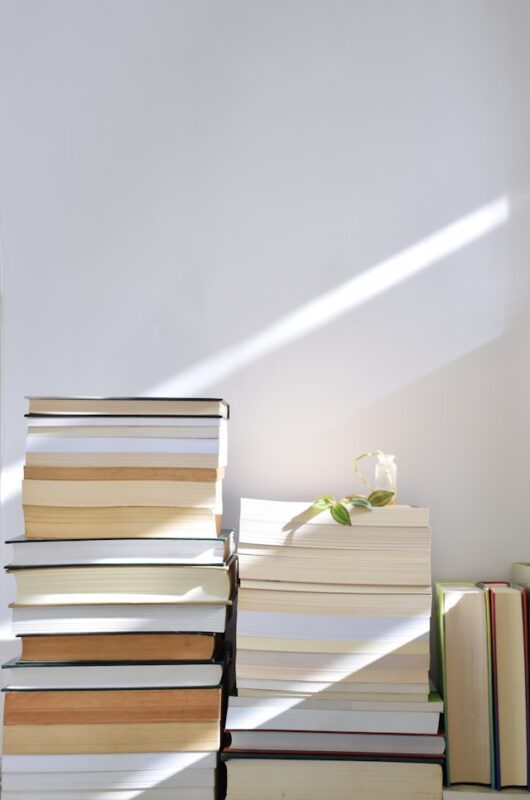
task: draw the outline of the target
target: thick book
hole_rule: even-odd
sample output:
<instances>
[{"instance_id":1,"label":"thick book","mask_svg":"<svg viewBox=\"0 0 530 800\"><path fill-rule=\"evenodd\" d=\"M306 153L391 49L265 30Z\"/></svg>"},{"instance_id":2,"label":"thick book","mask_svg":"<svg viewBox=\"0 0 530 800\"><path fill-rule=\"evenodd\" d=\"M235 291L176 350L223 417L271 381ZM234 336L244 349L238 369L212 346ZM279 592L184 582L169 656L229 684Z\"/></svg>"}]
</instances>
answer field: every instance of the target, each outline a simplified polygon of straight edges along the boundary
<instances>
[{"instance_id":1,"label":"thick book","mask_svg":"<svg viewBox=\"0 0 530 800\"><path fill-rule=\"evenodd\" d=\"M495 787L529 786L528 731L528 617L526 592L523 587L501 582L488 582L479 584L488 595L491 624L491 651L495 737Z\"/></svg>"},{"instance_id":2,"label":"thick book","mask_svg":"<svg viewBox=\"0 0 530 800\"><path fill-rule=\"evenodd\" d=\"M375 621L378 617L391 618L421 618L427 621L431 615L431 593L403 592L382 593L368 592L361 586L357 592L352 591L341 594L336 592L294 591L283 591L272 581L268 588L240 588L238 595L238 611L246 614L250 612L266 614L273 620L277 614L288 614L311 615L326 617L370 617ZM397 619L395 625L400 626L402 620ZM254 635L259 635L260 631L256 631Z\"/></svg>"},{"instance_id":3,"label":"thick book","mask_svg":"<svg viewBox=\"0 0 530 800\"><path fill-rule=\"evenodd\" d=\"M328 731L366 733L419 734L438 734L440 716L443 706L439 697L433 696L432 702L425 704L416 703L418 710L396 708L382 710L378 708L376 703L357 704L352 702L314 699L310 700L300 700L296 698L271 698L229 697L225 728L229 731L243 730Z\"/></svg>"},{"instance_id":4,"label":"thick book","mask_svg":"<svg viewBox=\"0 0 530 800\"><path fill-rule=\"evenodd\" d=\"M217 398L181 398L159 397L119 397L29 396L29 415L35 414L56 415L116 415L145 416L216 417L227 418L229 414L229 406L224 400Z\"/></svg>"},{"instance_id":5,"label":"thick book","mask_svg":"<svg viewBox=\"0 0 530 800\"><path fill-rule=\"evenodd\" d=\"M300 653L245 650L238 648L236 663L237 679L242 678L288 680L290 679L353 683L428 683L429 654L402 654L390 653L385 655L357 654Z\"/></svg>"},{"instance_id":6,"label":"thick book","mask_svg":"<svg viewBox=\"0 0 530 800\"><path fill-rule=\"evenodd\" d=\"M12 564L18 566L54 566L90 564L187 564L220 566L233 554L235 547L233 531L224 531L219 537L201 538L127 538L123 537L111 538L59 540L51 539L27 539L23 537L7 540L6 544L11 545L13 550Z\"/></svg>"},{"instance_id":7,"label":"thick book","mask_svg":"<svg viewBox=\"0 0 530 800\"><path fill-rule=\"evenodd\" d=\"M96 508L132 506L196 508L209 510L216 514L222 513L222 482L163 481L141 480L106 480L86 481L24 480L22 486L22 497L24 509L29 506L47 507L81 507Z\"/></svg>"},{"instance_id":8,"label":"thick book","mask_svg":"<svg viewBox=\"0 0 530 800\"><path fill-rule=\"evenodd\" d=\"M40 662L92 662L96 653L99 661L207 661L213 659L217 643L215 634L199 633L109 633L107 634L25 635L21 637L22 650L19 661Z\"/></svg>"},{"instance_id":9,"label":"thick book","mask_svg":"<svg viewBox=\"0 0 530 800\"><path fill-rule=\"evenodd\" d=\"M77 663L39 662L27 662L13 659L2 666L4 686L9 690L45 690L133 688L170 687L205 687L217 686L222 678L224 665L221 661L201 662L194 661L164 662L105 662L97 661Z\"/></svg>"},{"instance_id":10,"label":"thick book","mask_svg":"<svg viewBox=\"0 0 530 800\"><path fill-rule=\"evenodd\" d=\"M382 584L388 585L423 586L430 582L430 549L421 549L405 552L398 550L372 551L307 548L254 546L247 547L240 544L238 549L239 555L241 577L246 580L256 580L327 583L336 582L343 585Z\"/></svg>"},{"instance_id":11,"label":"thick book","mask_svg":"<svg viewBox=\"0 0 530 800\"><path fill-rule=\"evenodd\" d=\"M54 605L26 606L11 604L12 614L12 627L14 634L47 634L167 632L200 632L222 633L226 628L228 603L184 603L168 604L146 603L133 603L129 604Z\"/></svg>"},{"instance_id":12,"label":"thick book","mask_svg":"<svg viewBox=\"0 0 530 800\"><path fill-rule=\"evenodd\" d=\"M27 468L99 468L112 469L121 468L149 470L154 469L176 469L211 470L225 469L227 462L226 453L220 449L214 453L188 452L179 453L171 452L86 452L82 450L73 452L26 452L26 464Z\"/></svg>"},{"instance_id":13,"label":"thick book","mask_svg":"<svg viewBox=\"0 0 530 800\"><path fill-rule=\"evenodd\" d=\"M235 577L235 560L224 566L195 566L170 564L142 565L135 564L111 566L103 565L81 566L20 567L8 566L7 571L16 579L16 603L22 605L63 605L129 603L175 603L206 602L211 603L227 601L232 593Z\"/></svg>"},{"instance_id":14,"label":"thick book","mask_svg":"<svg viewBox=\"0 0 530 800\"><path fill-rule=\"evenodd\" d=\"M227 760L227 800L268 800L281 797L285 800L320 800L324 797L332 797L336 800L350 800L356 796L365 800L381 800L386 797L395 800L440 800L442 792L442 768L437 764L396 761L311 758L288 757L246 758L237 757Z\"/></svg>"},{"instance_id":15,"label":"thick book","mask_svg":"<svg viewBox=\"0 0 530 800\"><path fill-rule=\"evenodd\" d=\"M444 733L428 735L375 733L341 733L325 731L273 730L238 730L229 731L229 745L225 748L225 752L275 752L292 753L297 752L317 754L323 752L333 753L370 754L380 755L385 754L423 756L442 756L445 749Z\"/></svg>"},{"instance_id":16,"label":"thick book","mask_svg":"<svg viewBox=\"0 0 530 800\"><path fill-rule=\"evenodd\" d=\"M482 588L470 582L440 582L436 584L438 633L445 708L445 726L447 738L447 774L449 783L467 782L489 784L494 783L494 767L492 759L492 741L493 737L489 624L489 611L486 594Z\"/></svg>"},{"instance_id":17,"label":"thick book","mask_svg":"<svg viewBox=\"0 0 530 800\"><path fill-rule=\"evenodd\" d=\"M4 754L57 754L158 752L177 751L215 751L219 749L220 741L220 728L218 720L204 722L175 722L92 724L49 724L45 726L25 724L4 726Z\"/></svg>"},{"instance_id":18,"label":"thick book","mask_svg":"<svg viewBox=\"0 0 530 800\"><path fill-rule=\"evenodd\" d=\"M165 481L200 482L215 482L224 479L225 469L177 467L173 467L95 466L79 467L61 466L25 465L24 470L24 478L33 480L76 481L93 481L97 480L108 481L116 480Z\"/></svg>"},{"instance_id":19,"label":"thick book","mask_svg":"<svg viewBox=\"0 0 530 800\"><path fill-rule=\"evenodd\" d=\"M310 614L246 611L238 606L237 641L240 649L259 649L324 652L379 653L384 655L392 652L411 653L429 653L430 616L348 616L323 613L324 609L318 614Z\"/></svg>"},{"instance_id":20,"label":"thick book","mask_svg":"<svg viewBox=\"0 0 530 800\"><path fill-rule=\"evenodd\" d=\"M208 509L173 507L135 506L109 507L70 507L29 505L24 507L24 517L25 535L27 539L56 539L61 540L105 538L212 538L217 536L221 529L221 516Z\"/></svg>"},{"instance_id":21,"label":"thick book","mask_svg":"<svg viewBox=\"0 0 530 800\"><path fill-rule=\"evenodd\" d=\"M19 691L9 690L5 692L4 725L15 725L28 724L32 725L65 724L166 722L220 720L221 712L221 686L202 688L172 688L168 689L152 688L141 690L93 690L70 691L61 689L54 691Z\"/></svg>"}]
</instances>

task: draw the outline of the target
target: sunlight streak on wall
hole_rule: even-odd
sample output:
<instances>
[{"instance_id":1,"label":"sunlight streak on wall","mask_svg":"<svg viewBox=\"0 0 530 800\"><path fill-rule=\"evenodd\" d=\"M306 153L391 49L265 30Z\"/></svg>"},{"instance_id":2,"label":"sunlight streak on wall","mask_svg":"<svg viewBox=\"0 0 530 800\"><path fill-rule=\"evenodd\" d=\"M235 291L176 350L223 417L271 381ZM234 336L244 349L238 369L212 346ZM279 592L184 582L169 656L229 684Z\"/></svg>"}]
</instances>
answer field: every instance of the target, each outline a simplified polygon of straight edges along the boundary
<instances>
[{"instance_id":1,"label":"sunlight streak on wall","mask_svg":"<svg viewBox=\"0 0 530 800\"><path fill-rule=\"evenodd\" d=\"M258 359L311 333L472 243L506 223L510 215L510 205L507 196L502 196L391 257L285 316L255 335L238 344L202 361L172 378L151 388L148 395L173 395L192 396Z\"/></svg>"}]
</instances>

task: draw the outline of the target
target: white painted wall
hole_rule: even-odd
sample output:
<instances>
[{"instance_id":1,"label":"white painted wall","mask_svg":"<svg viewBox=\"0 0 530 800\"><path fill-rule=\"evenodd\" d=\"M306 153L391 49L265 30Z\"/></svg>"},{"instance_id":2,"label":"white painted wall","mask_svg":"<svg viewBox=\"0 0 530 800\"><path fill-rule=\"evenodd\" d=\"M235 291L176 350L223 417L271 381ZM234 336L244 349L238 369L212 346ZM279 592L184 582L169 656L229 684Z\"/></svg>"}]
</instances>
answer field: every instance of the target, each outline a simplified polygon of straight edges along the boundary
<instances>
[{"instance_id":1,"label":"white painted wall","mask_svg":"<svg viewBox=\"0 0 530 800\"><path fill-rule=\"evenodd\" d=\"M530 4L525 0L188 0L4 0L0 7L0 87L1 253L4 301L2 420L4 479L3 527L6 538L22 533L18 464L24 453L24 394L199 394L224 396L232 405L230 469L226 483L226 524L237 526L240 495L309 500L326 491L341 494L351 488L352 456L375 447L398 454L400 500L432 508L434 576L505 577L512 559L530 559L527 500L530 471L529 293L530 79ZM507 221L462 249L384 292L265 354L271 325L433 233L499 199L510 207ZM4 581L3 606L12 588Z\"/></svg>"}]
</instances>

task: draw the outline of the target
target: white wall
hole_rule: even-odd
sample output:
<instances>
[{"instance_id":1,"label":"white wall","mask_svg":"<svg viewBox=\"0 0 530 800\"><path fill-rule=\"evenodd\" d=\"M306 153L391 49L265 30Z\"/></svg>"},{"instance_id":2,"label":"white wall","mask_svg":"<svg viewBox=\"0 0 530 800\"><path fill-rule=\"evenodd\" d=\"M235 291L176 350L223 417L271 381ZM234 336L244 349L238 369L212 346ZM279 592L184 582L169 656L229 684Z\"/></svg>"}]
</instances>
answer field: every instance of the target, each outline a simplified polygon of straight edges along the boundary
<instances>
[{"instance_id":1,"label":"white wall","mask_svg":"<svg viewBox=\"0 0 530 800\"><path fill-rule=\"evenodd\" d=\"M325 491L341 494L351 488L352 456L375 447L398 454L400 499L432 508L434 576L505 577L512 559L530 559L527 498L529 482L529 321L530 5L526 0L223 0L4 0L1 5L1 254L4 296L3 389L4 536L20 535L22 526L17 464L24 454L24 394L115 394L184 393L224 396L232 405L230 469L226 483L226 524L236 526L240 495L310 500ZM435 232L499 199L510 207L507 220L452 255L315 328L309 311L307 332L264 353L271 339L258 336L283 318ZM4 605L12 588L4 582Z\"/></svg>"}]
</instances>

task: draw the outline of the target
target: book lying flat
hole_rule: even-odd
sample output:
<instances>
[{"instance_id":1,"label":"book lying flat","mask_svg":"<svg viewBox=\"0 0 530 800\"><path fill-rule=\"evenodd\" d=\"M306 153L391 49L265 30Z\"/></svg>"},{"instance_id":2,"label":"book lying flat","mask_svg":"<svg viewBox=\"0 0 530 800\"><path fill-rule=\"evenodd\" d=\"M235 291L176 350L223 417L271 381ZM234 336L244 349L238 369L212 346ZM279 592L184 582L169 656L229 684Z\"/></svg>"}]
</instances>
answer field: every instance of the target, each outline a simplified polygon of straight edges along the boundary
<instances>
[{"instance_id":1,"label":"book lying flat","mask_svg":"<svg viewBox=\"0 0 530 800\"><path fill-rule=\"evenodd\" d=\"M114 469L118 468L155 469L216 469L225 468L227 462L226 455L221 451L214 453L197 453L123 452L81 452L42 452L26 453L26 467L31 468L101 468Z\"/></svg>"},{"instance_id":2,"label":"book lying flat","mask_svg":"<svg viewBox=\"0 0 530 800\"><path fill-rule=\"evenodd\" d=\"M370 617L422 617L427 620L431 615L431 594L394 592L390 594L361 591L342 594L335 592L291 591L281 591L273 584L267 589L240 588L238 595L238 612L258 612L270 614L273 619L276 613L335 616Z\"/></svg>"},{"instance_id":3,"label":"book lying flat","mask_svg":"<svg viewBox=\"0 0 530 800\"><path fill-rule=\"evenodd\" d=\"M150 787L141 790L141 800L215 800L216 796L215 787L178 787L166 788ZM138 787L129 790L109 788L111 789L83 791L71 787L66 796L68 800L136 800L139 796ZM55 789L50 791L33 789L28 792L21 791L3 790L2 795L3 800L60 800L62 793L58 793Z\"/></svg>"},{"instance_id":4,"label":"book lying flat","mask_svg":"<svg viewBox=\"0 0 530 800\"><path fill-rule=\"evenodd\" d=\"M96 653L100 662L111 661L207 661L213 659L216 643L215 634L196 633L108 633L104 634L27 635L21 637L22 651L20 657L20 661L47 662L80 662L93 661Z\"/></svg>"},{"instance_id":5,"label":"book lying flat","mask_svg":"<svg viewBox=\"0 0 530 800\"><path fill-rule=\"evenodd\" d=\"M126 753L138 752L195 751L215 751L219 749L220 739L220 727L218 721L196 722L89 724L50 724L45 726L45 736L42 725L4 725L4 754L11 754Z\"/></svg>"},{"instance_id":6,"label":"book lying flat","mask_svg":"<svg viewBox=\"0 0 530 800\"><path fill-rule=\"evenodd\" d=\"M217 686L221 681L223 670L223 662L146 662L118 662L108 663L96 661L71 664L60 664L56 662L25 662L14 659L2 665L5 688L13 690L99 689L121 688L180 687Z\"/></svg>"},{"instance_id":7,"label":"book lying flat","mask_svg":"<svg viewBox=\"0 0 530 800\"><path fill-rule=\"evenodd\" d=\"M320 512L312 506L312 502L296 502L276 501L241 498L241 516L242 524L241 529L244 535L246 522L253 521L277 522L282 524L284 530L295 532L303 525L308 523L325 526L333 526L333 521L328 512ZM371 510L361 509L352 509L351 516L352 527L360 526L423 527L429 527L429 514L428 509L402 505L391 505ZM351 531L336 529L337 536L343 536Z\"/></svg>"},{"instance_id":8,"label":"book lying flat","mask_svg":"<svg viewBox=\"0 0 530 800\"><path fill-rule=\"evenodd\" d=\"M398 693L399 684L395 686L394 693L373 691L343 691L345 687L350 688L358 688L350 684L315 684L324 688L317 689L306 689L306 691L272 690L238 687L238 696L243 697L260 697L267 698L278 697L315 698L340 700L386 702L399 702L405 704L409 701L414 702L426 702L428 695L428 687L426 686L423 692L415 693ZM282 684L286 682L277 681L272 683ZM305 687L314 685L308 682ZM371 684L372 689L379 688ZM253 683L261 683L257 681Z\"/></svg>"},{"instance_id":9,"label":"book lying flat","mask_svg":"<svg viewBox=\"0 0 530 800\"><path fill-rule=\"evenodd\" d=\"M51 566L93 564L185 564L222 565L235 550L233 531L225 531L221 536L206 538L158 538L152 537L141 539L136 538L80 539L67 540L35 539L18 538L6 541L13 547L13 566Z\"/></svg>"},{"instance_id":10,"label":"book lying flat","mask_svg":"<svg viewBox=\"0 0 530 800\"><path fill-rule=\"evenodd\" d=\"M275 580L249 579L240 577L240 588L246 590L271 590L284 593L284 600L287 602L291 593L307 592L344 595L349 594L357 595L361 594L388 595L392 597L398 594L409 595L413 593L431 598L431 587L430 583L419 585L380 584L358 583L354 584L331 582L333 583L317 583L310 581Z\"/></svg>"},{"instance_id":11,"label":"book lying flat","mask_svg":"<svg viewBox=\"0 0 530 800\"><path fill-rule=\"evenodd\" d=\"M152 688L142 690L93 690L71 691L61 689L54 691L17 691L9 690L5 691L4 725L35 724L45 725L52 724L126 723L169 722L220 720L221 712L221 687L197 688L166 689Z\"/></svg>"},{"instance_id":12,"label":"book lying flat","mask_svg":"<svg viewBox=\"0 0 530 800\"><path fill-rule=\"evenodd\" d=\"M110 480L171 481L214 482L225 479L225 469L178 467L168 467L102 466L88 466L82 467L61 466L25 465L24 470L24 478L34 480L81 481Z\"/></svg>"},{"instance_id":13,"label":"book lying flat","mask_svg":"<svg viewBox=\"0 0 530 800\"><path fill-rule=\"evenodd\" d=\"M414 641L428 642L430 626L430 616L421 617L371 616L318 615L291 613L274 613L247 611L238 607L238 640L242 637L249 637L254 640L274 637L280 639L300 640L311 639L324 641L343 640L377 641L387 644L387 651Z\"/></svg>"},{"instance_id":14,"label":"book lying flat","mask_svg":"<svg viewBox=\"0 0 530 800\"><path fill-rule=\"evenodd\" d=\"M230 599L234 582L234 561L229 565L218 566L154 565L140 565L136 564L112 566L100 565L82 566L30 567L7 567L8 573L14 576L16 584L16 603L23 605L137 603L147 602L160 603L221 602Z\"/></svg>"},{"instance_id":15,"label":"book lying flat","mask_svg":"<svg viewBox=\"0 0 530 800\"><path fill-rule=\"evenodd\" d=\"M36 414L61 414L154 416L163 415L189 417L197 416L227 418L229 414L229 406L224 400L216 398L180 398L158 397L61 397L29 396L29 415Z\"/></svg>"},{"instance_id":16,"label":"book lying flat","mask_svg":"<svg viewBox=\"0 0 530 800\"><path fill-rule=\"evenodd\" d=\"M130 790L151 790L156 788L165 791L176 789L215 788L215 766L208 769L197 769L189 768L168 775L164 770L129 771L85 772L82 776L77 772L62 772L4 773L2 783L3 791L22 792L49 792L54 791L58 792L56 800L61 800L63 792L82 791L81 800L93 800L94 795L87 793L93 790L123 792ZM143 791L140 798L145 796Z\"/></svg>"},{"instance_id":17,"label":"book lying flat","mask_svg":"<svg viewBox=\"0 0 530 800\"><path fill-rule=\"evenodd\" d=\"M328 674L324 680L304 680L295 676L287 679L271 679L267 677L255 679L238 676L237 685L240 696L246 689L253 694L257 691L267 691L274 694L281 693L289 696L304 695L320 698L325 692L328 697L333 694L340 698L359 699L382 699L381 694L388 695L391 700L415 701L428 702L430 687L428 680L414 683L396 682L359 682L353 683Z\"/></svg>"},{"instance_id":18,"label":"book lying flat","mask_svg":"<svg viewBox=\"0 0 530 800\"><path fill-rule=\"evenodd\" d=\"M34 506L24 506L25 537L29 539L59 539L128 538L132 537L159 538L215 538L221 530L221 518L211 510L195 508L141 506L103 507L80 507Z\"/></svg>"},{"instance_id":19,"label":"book lying flat","mask_svg":"<svg viewBox=\"0 0 530 800\"><path fill-rule=\"evenodd\" d=\"M315 700L301 701L296 698L273 698L269 699L241 697L229 697L225 729L230 730L250 730L331 731L371 733L420 734L434 734L438 732L440 717L440 701L433 702L431 711L423 709L418 711L402 710L387 711L355 708L353 704L342 703L338 701Z\"/></svg>"},{"instance_id":20,"label":"book lying flat","mask_svg":"<svg viewBox=\"0 0 530 800\"><path fill-rule=\"evenodd\" d=\"M282 680L301 680L355 683L363 682L376 683L418 683L428 680L429 654L402 655L391 653L383 656L370 654L300 653L243 650L238 648L236 663L237 678L258 678Z\"/></svg>"},{"instance_id":21,"label":"book lying flat","mask_svg":"<svg viewBox=\"0 0 530 800\"><path fill-rule=\"evenodd\" d=\"M442 768L437 764L381 761L343 760L319 758L232 758L226 762L227 774L227 800L269 800L273 797L280 797L284 800L320 800L324 797L332 797L336 800L351 800L356 797L366 800L439 800L442 794Z\"/></svg>"},{"instance_id":22,"label":"book lying flat","mask_svg":"<svg viewBox=\"0 0 530 800\"><path fill-rule=\"evenodd\" d=\"M206 438L202 437L192 438L170 437L166 438L127 436L112 437L96 436L52 436L48 434L36 433L29 433L26 438L26 449L28 453L172 453L220 454L221 448L221 441L217 439ZM98 433L102 433L104 429L98 429Z\"/></svg>"},{"instance_id":23,"label":"book lying flat","mask_svg":"<svg viewBox=\"0 0 530 800\"><path fill-rule=\"evenodd\" d=\"M11 603L12 615L12 629L15 634L44 634L154 632L193 632L197 631L217 633L224 632L227 619L227 603L197 604L184 603L180 604L108 604L41 606L22 606Z\"/></svg>"},{"instance_id":24,"label":"book lying flat","mask_svg":"<svg viewBox=\"0 0 530 800\"><path fill-rule=\"evenodd\" d=\"M297 752L313 753L328 752L379 754L391 754L439 756L443 755L445 748L445 740L443 734L423 735L371 733L359 733L313 732L285 730L231 730L230 735L230 743L227 749L231 752L244 751L248 752L255 751L269 752L276 751L288 753Z\"/></svg>"},{"instance_id":25,"label":"book lying flat","mask_svg":"<svg viewBox=\"0 0 530 800\"><path fill-rule=\"evenodd\" d=\"M128 506L177 507L209 509L215 513L222 513L222 482L162 481L121 480L87 481L24 480L22 486L23 506L80 507L113 507Z\"/></svg>"},{"instance_id":26,"label":"book lying flat","mask_svg":"<svg viewBox=\"0 0 530 800\"><path fill-rule=\"evenodd\" d=\"M68 755L5 755L2 759L2 775L13 773L26 774L39 773L98 773L119 771L133 774L137 773L157 771L163 773L164 777L185 773L191 769L214 769L216 765L216 757L213 753L192 752L143 752L112 754ZM88 776L83 774L83 783Z\"/></svg>"}]
</instances>

